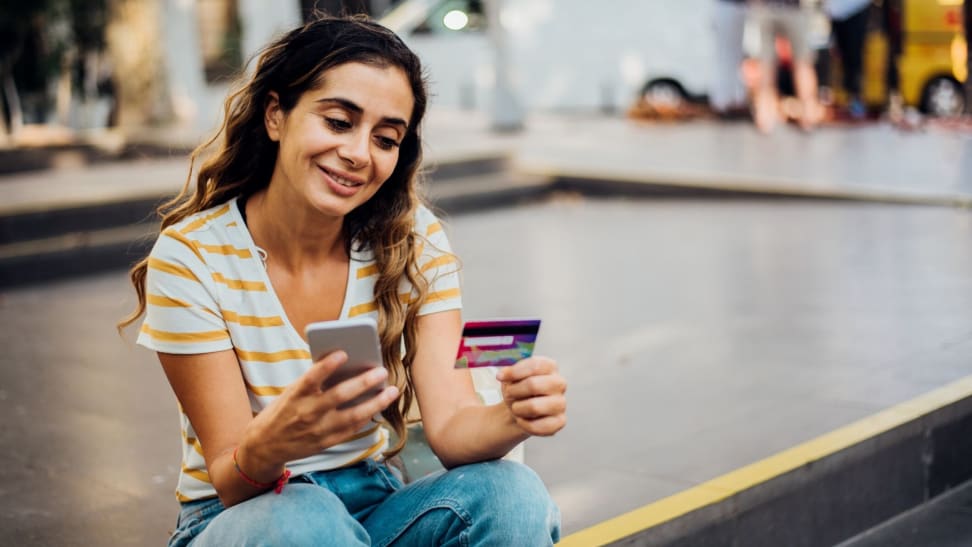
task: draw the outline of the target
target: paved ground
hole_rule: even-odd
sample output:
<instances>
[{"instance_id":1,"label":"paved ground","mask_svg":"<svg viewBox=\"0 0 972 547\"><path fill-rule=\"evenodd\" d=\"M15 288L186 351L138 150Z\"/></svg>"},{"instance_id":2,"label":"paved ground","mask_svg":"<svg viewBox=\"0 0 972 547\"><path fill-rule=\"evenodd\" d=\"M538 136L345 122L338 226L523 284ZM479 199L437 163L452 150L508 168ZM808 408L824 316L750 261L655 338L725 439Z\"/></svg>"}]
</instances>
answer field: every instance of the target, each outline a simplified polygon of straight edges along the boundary
<instances>
[{"instance_id":1,"label":"paved ground","mask_svg":"<svg viewBox=\"0 0 972 547\"><path fill-rule=\"evenodd\" d=\"M545 203L451 217L452 238L465 263L466 317L538 315L544 318L539 350L557 356L570 382L570 425L560 436L527 443L527 462L540 472L563 511L568 533L669 495L972 373L967 356L972 352L972 226L966 212L945 208L836 202L713 200L588 200L567 196ZM123 272L8 292L0 296L0 342L7 350L0 359L0 513L7 540L24 545L152 544L165 536L175 511L172 495L179 457L175 404L153 355L118 339L110 325L131 306L132 296Z\"/></svg>"},{"instance_id":2,"label":"paved ground","mask_svg":"<svg viewBox=\"0 0 972 547\"><path fill-rule=\"evenodd\" d=\"M662 198L652 200L586 199L567 193L544 203L458 215L450 219L453 243L465 262L466 317L538 315L544 318L539 350L557 356L570 382L570 426L557 438L528 442L527 462L541 473L563 511L567 533L669 495L972 373L972 219L964 208L815 200ZM161 544L176 512L172 495L179 457L175 402L153 356L118 339L110 326L131 307L132 296L123 272L0 293L0 413L0 526L11 545ZM669 184L706 181L715 186L754 181L793 194L792 188L879 189L886 195L844 196L939 203L966 203L972 181L970 137L946 132L900 134L880 126L807 135L785 129L769 140L742 124L638 125L594 118L537 119L526 134L504 137L484 133L485 119L443 115L429 124L429 156L433 161L511 149L522 169L588 178L595 175ZM91 194L101 184L107 200L155 181L177 189L184 171L178 162L153 162L16 176L2 181L6 207L44 197Z\"/></svg>"}]
</instances>

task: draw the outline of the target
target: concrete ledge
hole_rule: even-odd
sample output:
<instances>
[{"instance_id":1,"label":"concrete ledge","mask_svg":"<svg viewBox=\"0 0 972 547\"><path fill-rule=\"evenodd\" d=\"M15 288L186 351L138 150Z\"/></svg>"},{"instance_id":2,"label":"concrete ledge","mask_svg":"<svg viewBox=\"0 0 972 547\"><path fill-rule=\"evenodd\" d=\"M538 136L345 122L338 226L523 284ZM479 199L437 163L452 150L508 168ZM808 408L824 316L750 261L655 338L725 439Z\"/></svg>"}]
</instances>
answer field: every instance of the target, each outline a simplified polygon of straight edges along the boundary
<instances>
[{"instance_id":1,"label":"concrete ledge","mask_svg":"<svg viewBox=\"0 0 972 547\"><path fill-rule=\"evenodd\" d=\"M757 546L834 545L929 500L972 478L972 375L947 386L670 497L566 537L561 544L567 546L592 545L627 545L676 547L706 545Z\"/></svg>"},{"instance_id":2,"label":"concrete ledge","mask_svg":"<svg viewBox=\"0 0 972 547\"><path fill-rule=\"evenodd\" d=\"M792 181L742 181L723 176L701 180L661 175L632 178L585 175L581 173L567 175L540 170L526 170L525 173L540 175L544 173L554 178L556 188L592 195L667 196L720 196L793 198L859 201L885 203L944 206L972 208L972 198L960 195L948 195L884 190L872 188L850 188L831 186L813 186Z\"/></svg>"}]
</instances>

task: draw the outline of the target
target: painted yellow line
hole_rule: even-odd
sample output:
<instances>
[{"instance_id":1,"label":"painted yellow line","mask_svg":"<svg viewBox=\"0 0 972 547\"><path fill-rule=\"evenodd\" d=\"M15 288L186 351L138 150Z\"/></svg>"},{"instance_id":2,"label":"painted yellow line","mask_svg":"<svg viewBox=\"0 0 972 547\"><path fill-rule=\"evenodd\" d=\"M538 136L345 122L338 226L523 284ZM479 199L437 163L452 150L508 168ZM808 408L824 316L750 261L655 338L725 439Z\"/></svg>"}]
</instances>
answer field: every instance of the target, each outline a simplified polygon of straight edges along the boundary
<instances>
[{"instance_id":1,"label":"painted yellow line","mask_svg":"<svg viewBox=\"0 0 972 547\"><path fill-rule=\"evenodd\" d=\"M754 463L738 469L689 489L564 537L558 545L569 547L583 547L606 545L715 503L807 464L819 460L972 395L972 375L880 412Z\"/></svg>"}]
</instances>

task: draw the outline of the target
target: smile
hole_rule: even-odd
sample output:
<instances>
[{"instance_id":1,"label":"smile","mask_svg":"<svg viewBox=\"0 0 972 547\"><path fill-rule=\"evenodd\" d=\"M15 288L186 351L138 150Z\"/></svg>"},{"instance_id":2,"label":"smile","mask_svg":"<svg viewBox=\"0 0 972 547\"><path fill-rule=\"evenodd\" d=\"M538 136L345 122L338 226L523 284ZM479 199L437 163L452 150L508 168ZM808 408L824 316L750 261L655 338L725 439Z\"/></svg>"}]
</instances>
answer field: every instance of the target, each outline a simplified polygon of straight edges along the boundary
<instances>
[{"instance_id":1,"label":"smile","mask_svg":"<svg viewBox=\"0 0 972 547\"><path fill-rule=\"evenodd\" d=\"M325 167L318 166L321 171L322 171L338 185L348 188L353 188L365 185L365 181L358 179L353 179L339 174Z\"/></svg>"}]
</instances>

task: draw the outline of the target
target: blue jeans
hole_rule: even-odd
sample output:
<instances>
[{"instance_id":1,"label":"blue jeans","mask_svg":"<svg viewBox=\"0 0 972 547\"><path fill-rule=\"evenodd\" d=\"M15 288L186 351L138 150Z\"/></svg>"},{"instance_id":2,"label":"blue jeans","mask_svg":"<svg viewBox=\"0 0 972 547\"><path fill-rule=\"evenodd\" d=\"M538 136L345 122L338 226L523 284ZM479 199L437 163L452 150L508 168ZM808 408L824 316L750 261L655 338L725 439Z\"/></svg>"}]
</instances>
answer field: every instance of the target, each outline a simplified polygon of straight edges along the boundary
<instances>
[{"instance_id":1,"label":"blue jeans","mask_svg":"<svg viewBox=\"0 0 972 547\"><path fill-rule=\"evenodd\" d=\"M268 492L226 509L216 498L183 503L176 530L169 542L170 547L374 545L502 546L518 545L533 546L550 545L559 540L560 514L539 477L525 465L502 460L466 465L425 477L406 486L383 464L367 460L352 467L311 473L293 478L280 495Z\"/></svg>"}]
</instances>

